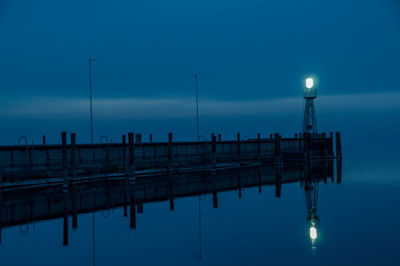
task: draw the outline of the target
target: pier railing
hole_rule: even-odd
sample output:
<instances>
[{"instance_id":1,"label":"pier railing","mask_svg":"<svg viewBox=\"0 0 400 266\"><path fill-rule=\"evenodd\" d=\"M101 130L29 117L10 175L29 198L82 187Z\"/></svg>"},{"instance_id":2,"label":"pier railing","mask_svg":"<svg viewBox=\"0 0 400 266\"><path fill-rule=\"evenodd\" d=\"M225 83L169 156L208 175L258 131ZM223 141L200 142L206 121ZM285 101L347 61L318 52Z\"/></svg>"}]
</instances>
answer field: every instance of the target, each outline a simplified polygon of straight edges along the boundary
<instances>
[{"instance_id":1,"label":"pier railing","mask_svg":"<svg viewBox=\"0 0 400 266\"><path fill-rule=\"evenodd\" d=\"M61 178L68 181L76 178L108 174L134 176L137 171L169 171L186 168L214 168L224 165L256 162L261 163L283 163L289 161L300 161L310 158L325 158L334 157L333 146L333 134L331 133L328 137L324 134L312 136L298 136L291 138L282 138L278 133L269 138L261 138L246 140L241 140L239 134L237 140L227 141L217 141L215 135L211 136L211 141L195 142L174 142L170 133L168 142L134 143L133 133L129 133L127 139L124 135L121 143L85 144L76 144L76 137L73 132L67 144L67 134L62 132L62 144L56 145L26 145L0 146L0 174L2 183L31 181L46 178ZM336 136L340 144L340 136Z\"/></svg>"}]
</instances>

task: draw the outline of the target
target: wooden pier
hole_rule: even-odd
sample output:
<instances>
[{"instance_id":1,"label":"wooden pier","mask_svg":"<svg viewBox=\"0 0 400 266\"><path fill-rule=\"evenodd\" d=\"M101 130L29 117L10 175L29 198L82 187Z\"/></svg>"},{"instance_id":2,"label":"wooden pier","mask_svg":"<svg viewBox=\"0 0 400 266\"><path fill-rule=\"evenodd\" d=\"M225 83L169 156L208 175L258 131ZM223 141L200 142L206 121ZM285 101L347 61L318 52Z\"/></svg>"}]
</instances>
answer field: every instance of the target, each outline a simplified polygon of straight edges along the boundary
<instances>
[{"instance_id":1,"label":"wooden pier","mask_svg":"<svg viewBox=\"0 0 400 266\"><path fill-rule=\"evenodd\" d=\"M62 131L61 136L62 143L58 145L47 144L44 136L42 145L26 145L0 146L0 186L7 187L57 184L63 183L65 187L72 182L88 179L126 177L130 179L135 179L137 175L182 171L197 169L217 169L244 164L269 164L282 165L288 162L322 158L334 158L334 135L336 139L336 154L341 156L340 139L340 134L296 135L291 138L285 138L276 133L267 138L261 138L261 134L257 134L257 138L244 140L240 139L240 134L237 134L237 139L223 141L220 134L217 139L213 133L210 141L194 142L174 142L172 132L168 136L168 142L154 142L144 143L140 134L129 133L121 137L122 143L83 144L76 144L77 137L74 133L68 134Z\"/></svg>"}]
</instances>

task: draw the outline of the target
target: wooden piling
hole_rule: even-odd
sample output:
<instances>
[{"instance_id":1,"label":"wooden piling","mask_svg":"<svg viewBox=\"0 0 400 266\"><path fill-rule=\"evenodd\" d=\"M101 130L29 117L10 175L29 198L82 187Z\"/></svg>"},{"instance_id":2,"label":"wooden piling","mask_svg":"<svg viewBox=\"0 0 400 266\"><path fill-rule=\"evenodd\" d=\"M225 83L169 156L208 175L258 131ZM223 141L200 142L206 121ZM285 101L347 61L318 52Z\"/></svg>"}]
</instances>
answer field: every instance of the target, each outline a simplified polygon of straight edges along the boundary
<instances>
[{"instance_id":1,"label":"wooden piling","mask_svg":"<svg viewBox=\"0 0 400 266\"><path fill-rule=\"evenodd\" d=\"M128 171L129 179L135 179L135 149L134 140L134 136L133 132L129 132L128 135L128 142L129 156L128 167Z\"/></svg>"},{"instance_id":2,"label":"wooden piling","mask_svg":"<svg viewBox=\"0 0 400 266\"><path fill-rule=\"evenodd\" d=\"M126 136L124 133L122 136L122 143L121 147L122 151L122 167L124 172L128 171L127 170L126 152Z\"/></svg>"},{"instance_id":3,"label":"wooden piling","mask_svg":"<svg viewBox=\"0 0 400 266\"><path fill-rule=\"evenodd\" d=\"M260 133L257 133L257 159L260 163L261 157L261 137Z\"/></svg>"},{"instance_id":4,"label":"wooden piling","mask_svg":"<svg viewBox=\"0 0 400 266\"><path fill-rule=\"evenodd\" d=\"M172 143L173 136L171 132L169 133L168 134L168 168L169 172L171 170L173 165L172 151L173 141Z\"/></svg>"},{"instance_id":5,"label":"wooden piling","mask_svg":"<svg viewBox=\"0 0 400 266\"><path fill-rule=\"evenodd\" d=\"M212 148L211 146L212 156L212 168L215 172L216 168L216 137L213 132L212 135L212 142L211 144Z\"/></svg>"},{"instance_id":6,"label":"wooden piling","mask_svg":"<svg viewBox=\"0 0 400 266\"><path fill-rule=\"evenodd\" d=\"M218 134L218 142L221 142L222 140L222 135L220 134Z\"/></svg>"},{"instance_id":7,"label":"wooden piling","mask_svg":"<svg viewBox=\"0 0 400 266\"><path fill-rule=\"evenodd\" d=\"M46 145L46 137L44 134L42 137L42 141L43 145Z\"/></svg>"},{"instance_id":8,"label":"wooden piling","mask_svg":"<svg viewBox=\"0 0 400 266\"><path fill-rule=\"evenodd\" d=\"M340 158L342 157L342 153L341 142L340 132L336 132L336 157L340 157Z\"/></svg>"},{"instance_id":9,"label":"wooden piling","mask_svg":"<svg viewBox=\"0 0 400 266\"><path fill-rule=\"evenodd\" d=\"M278 133L275 133L274 136L274 160L276 165L281 166L281 165L283 162L281 147L281 138Z\"/></svg>"},{"instance_id":10,"label":"wooden piling","mask_svg":"<svg viewBox=\"0 0 400 266\"><path fill-rule=\"evenodd\" d=\"M262 194L262 178L261 169L259 165L257 169L258 185L258 190L259 194Z\"/></svg>"},{"instance_id":11,"label":"wooden piling","mask_svg":"<svg viewBox=\"0 0 400 266\"><path fill-rule=\"evenodd\" d=\"M71 166L71 177L73 180L76 176L76 135L75 133L71 133L70 137L71 139L70 162L71 160L70 168Z\"/></svg>"},{"instance_id":12,"label":"wooden piling","mask_svg":"<svg viewBox=\"0 0 400 266\"><path fill-rule=\"evenodd\" d=\"M152 134L150 134L149 137L149 142L152 143L153 141Z\"/></svg>"},{"instance_id":13,"label":"wooden piling","mask_svg":"<svg viewBox=\"0 0 400 266\"><path fill-rule=\"evenodd\" d=\"M62 166L63 168L62 173L63 171L64 185L63 183L64 188L68 187L68 172L67 153L67 139L66 132L62 132L61 134L62 146Z\"/></svg>"},{"instance_id":14,"label":"wooden piling","mask_svg":"<svg viewBox=\"0 0 400 266\"><path fill-rule=\"evenodd\" d=\"M240 148L241 145L240 138L240 133L237 133L237 156L240 162L241 152L241 148L240 150L241 146Z\"/></svg>"}]
</instances>

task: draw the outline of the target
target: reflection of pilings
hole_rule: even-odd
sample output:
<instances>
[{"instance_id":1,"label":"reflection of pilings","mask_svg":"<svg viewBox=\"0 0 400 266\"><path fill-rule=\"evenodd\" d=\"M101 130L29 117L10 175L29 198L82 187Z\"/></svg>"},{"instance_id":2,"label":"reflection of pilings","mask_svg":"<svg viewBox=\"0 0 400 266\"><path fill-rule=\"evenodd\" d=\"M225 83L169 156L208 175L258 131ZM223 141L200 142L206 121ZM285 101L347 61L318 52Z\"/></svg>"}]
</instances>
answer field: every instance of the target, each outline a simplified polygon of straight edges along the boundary
<instances>
[{"instance_id":1,"label":"reflection of pilings","mask_svg":"<svg viewBox=\"0 0 400 266\"><path fill-rule=\"evenodd\" d=\"M259 166L257 170L258 180L258 189L260 195L262 193L262 189L261 174L261 170Z\"/></svg>"},{"instance_id":2,"label":"reflection of pilings","mask_svg":"<svg viewBox=\"0 0 400 266\"><path fill-rule=\"evenodd\" d=\"M128 216L127 209L127 189L128 185L126 183L123 189L123 212L124 217L127 217Z\"/></svg>"},{"instance_id":3,"label":"reflection of pilings","mask_svg":"<svg viewBox=\"0 0 400 266\"><path fill-rule=\"evenodd\" d=\"M214 208L218 208L218 201L217 194L216 185L214 181L213 186L213 190L212 194L213 200L213 206Z\"/></svg>"},{"instance_id":4,"label":"reflection of pilings","mask_svg":"<svg viewBox=\"0 0 400 266\"><path fill-rule=\"evenodd\" d=\"M63 228L63 246L68 246L68 192L64 192L64 211Z\"/></svg>"},{"instance_id":5,"label":"reflection of pilings","mask_svg":"<svg viewBox=\"0 0 400 266\"><path fill-rule=\"evenodd\" d=\"M170 204L170 211L174 211L174 203L173 190L173 186L171 180L169 182L169 196L170 200L169 198Z\"/></svg>"},{"instance_id":6,"label":"reflection of pilings","mask_svg":"<svg viewBox=\"0 0 400 266\"><path fill-rule=\"evenodd\" d=\"M257 133L257 159L260 164L261 156L261 141L260 137L261 137L260 133Z\"/></svg>"},{"instance_id":7,"label":"reflection of pilings","mask_svg":"<svg viewBox=\"0 0 400 266\"><path fill-rule=\"evenodd\" d=\"M336 156L339 157L337 158L342 157L341 141L340 132L336 132Z\"/></svg>"},{"instance_id":8,"label":"reflection of pilings","mask_svg":"<svg viewBox=\"0 0 400 266\"><path fill-rule=\"evenodd\" d=\"M239 199L243 198L242 197L241 181L241 172L239 168L238 179L238 187Z\"/></svg>"},{"instance_id":9,"label":"reflection of pilings","mask_svg":"<svg viewBox=\"0 0 400 266\"><path fill-rule=\"evenodd\" d=\"M77 213L77 202L76 190L75 185L72 189L71 193L72 207L72 227L73 229L77 229L78 228Z\"/></svg>"},{"instance_id":10,"label":"reflection of pilings","mask_svg":"<svg viewBox=\"0 0 400 266\"><path fill-rule=\"evenodd\" d=\"M129 185L129 195L130 213L130 227L131 229L135 229L136 227L136 213L135 206L136 208L135 201L135 185L133 184L134 185Z\"/></svg>"},{"instance_id":11,"label":"reflection of pilings","mask_svg":"<svg viewBox=\"0 0 400 266\"><path fill-rule=\"evenodd\" d=\"M275 185L275 196L278 198L280 198L281 194L281 189L282 179L281 168L276 168L276 172Z\"/></svg>"},{"instance_id":12,"label":"reflection of pilings","mask_svg":"<svg viewBox=\"0 0 400 266\"><path fill-rule=\"evenodd\" d=\"M342 158L337 158L336 163L336 167L337 167L336 171L337 175L337 184L340 184L341 183L342 175Z\"/></svg>"},{"instance_id":13,"label":"reflection of pilings","mask_svg":"<svg viewBox=\"0 0 400 266\"><path fill-rule=\"evenodd\" d=\"M1 160L0 163L0 185L3 186L3 164Z\"/></svg>"},{"instance_id":14,"label":"reflection of pilings","mask_svg":"<svg viewBox=\"0 0 400 266\"><path fill-rule=\"evenodd\" d=\"M2 219L3 203L3 191L0 191L0 245L2 242Z\"/></svg>"}]
</instances>

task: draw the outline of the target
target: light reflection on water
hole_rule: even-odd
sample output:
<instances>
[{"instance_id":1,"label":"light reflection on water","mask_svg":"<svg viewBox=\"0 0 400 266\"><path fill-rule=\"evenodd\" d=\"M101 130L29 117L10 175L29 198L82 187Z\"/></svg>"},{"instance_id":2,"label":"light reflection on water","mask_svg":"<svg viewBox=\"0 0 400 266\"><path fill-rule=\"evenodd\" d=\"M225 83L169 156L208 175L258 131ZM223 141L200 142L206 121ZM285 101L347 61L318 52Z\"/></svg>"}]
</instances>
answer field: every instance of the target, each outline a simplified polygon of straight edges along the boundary
<instances>
[{"instance_id":1,"label":"light reflection on water","mask_svg":"<svg viewBox=\"0 0 400 266\"><path fill-rule=\"evenodd\" d=\"M198 265L266 265L297 265L301 264L322 265L354 264L363 265L397 265L399 261L396 251L397 240L400 236L399 224L400 202L399 196L400 187L396 185L347 182L349 172L345 166L340 186L330 178L304 179L288 183L282 182L279 190L276 181L261 186L241 187L215 193L211 190L206 194L176 198L164 201L135 205L135 225L132 229L131 208L127 206L111 206L106 210L100 210L77 215L77 228L73 229L73 217L68 217L68 242L65 247L64 217L15 226L3 228L0 255L4 265L24 265L28 264L55 265L93 265L93 229L95 230L95 251L96 265ZM223 180L230 184L237 184L238 176L234 175ZM213 187L208 177L200 181L208 189ZM239 181L244 185L245 175ZM254 174L247 172L248 176Z\"/></svg>"}]
</instances>

